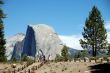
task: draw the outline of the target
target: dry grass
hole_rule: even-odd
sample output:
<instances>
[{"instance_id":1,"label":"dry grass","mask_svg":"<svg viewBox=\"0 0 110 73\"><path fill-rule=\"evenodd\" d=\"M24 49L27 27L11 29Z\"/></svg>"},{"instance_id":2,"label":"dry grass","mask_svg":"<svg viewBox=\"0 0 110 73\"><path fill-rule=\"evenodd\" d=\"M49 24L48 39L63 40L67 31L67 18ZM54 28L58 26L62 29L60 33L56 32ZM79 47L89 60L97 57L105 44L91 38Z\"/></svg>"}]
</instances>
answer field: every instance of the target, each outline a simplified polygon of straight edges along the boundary
<instances>
[{"instance_id":1,"label":"dry grass","mask_svg":"<svg viewBox=\"0 0 110 73\"><path fill-rule=\"evenodd\" d=\"M94 65L97 63L91 62L75 62L71 61L73 62L58 62L56 63L52 62L48 64L43 65L43 66L36 71L36 73L83 73L88 70L89 70L88 66Z\"/></svg>"},{"instance_id":2,"label":"dry grass","mask_svg":"<svg viewBox=\"0 0 110 73\"><path fill-rule=\"evenodd\" d=\"M3 73L5 71L10 71L8 70L12 71L15 69L12 68L12 64L14 63L0 63L0 73ZM16 63L16 67L17 66L16 68L19 68L20 67L26 63Z\"/></svg>"}]
</instances>

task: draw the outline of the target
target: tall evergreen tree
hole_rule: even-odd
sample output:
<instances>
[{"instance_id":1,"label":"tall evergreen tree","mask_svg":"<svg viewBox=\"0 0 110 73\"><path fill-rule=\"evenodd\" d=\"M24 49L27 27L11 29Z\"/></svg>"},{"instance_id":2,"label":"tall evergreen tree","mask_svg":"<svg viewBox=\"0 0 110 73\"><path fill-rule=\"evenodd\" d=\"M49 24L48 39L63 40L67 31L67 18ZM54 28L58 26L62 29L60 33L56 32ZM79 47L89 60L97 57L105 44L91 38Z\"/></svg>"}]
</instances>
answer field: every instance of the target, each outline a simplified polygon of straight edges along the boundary
<instances>
[{"instance_id":1,"label":"tall evergreen tree","mask_svg":"<svg viewBox=\"0 0 110 73\"><path fill-rule=\"evenodd\" d=\"M84 28L83 29L84 31L82 33L84 39L80 39L80 43L82 47L83 48L92 49L92 55L95 56L96 56L97 51L101 49L104 49L106 46L107 40L106 42L107 35L106 28L105 30L104 24L104 20L103 20L100 12L97 8L96 6L93 6L92 10L89 14L89 17L86 19Z\"/></svg>"},{"instance_id":2,"label":"tall evergreen tree","mask_svg":"<svg viewBox=\"0 0 110 73\"><path fill-rule=\"evenodd\" d=\"M110 42L108 45L108 53L106 54L110 55Z\"/></svg>"},{"instance_id":3,"label":"tall evergreen tree","mask_svg":"<svg viewBox=\"0 0 110 73\"><path fill-rule=\"evenodd\" d=\"M6 44L4 37L4 31L3 18L5 18L5 16L1 7L3 4L3 0L0 0L0 62L6 61L5 50L5 42Z\"/></svg>"},{"instance_id":4,"label":"tall evergreen tree","mask_svg":"<svg viewBox=\"0 0 110 73\"><path fill-rule=\"evenodd\" d=\"M64 61L67 61L69 58L68 49L67 45L66 47L65 45L61 51L61 56L62 56Z\"/></svg>"}]
</instances>

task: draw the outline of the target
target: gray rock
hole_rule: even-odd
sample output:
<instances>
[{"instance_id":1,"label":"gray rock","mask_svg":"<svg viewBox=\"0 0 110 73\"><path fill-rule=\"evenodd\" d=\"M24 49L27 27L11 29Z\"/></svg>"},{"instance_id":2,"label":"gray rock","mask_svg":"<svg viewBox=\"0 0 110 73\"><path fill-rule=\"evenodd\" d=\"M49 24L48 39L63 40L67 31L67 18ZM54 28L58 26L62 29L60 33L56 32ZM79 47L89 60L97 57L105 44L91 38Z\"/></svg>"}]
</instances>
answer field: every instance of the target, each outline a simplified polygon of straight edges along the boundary
<instances>
[{"instance_id":1,"label":"gray rock","mask_svg":"<svg viewBox=\"0 0 110 73\"><path fill-rule=\"evenodd\" d=\"M16 43L14 47L14 48L11 59L21 60L19 59L21 59L21 55L23 48L23 41L19 42L21 41L17 42Z\"/></svg>"},{"instance_id":2,"label":"gray rock","mask_svg":"<svg viewBox=\"0 0 110 73\"><path fill-rule=\"evenodd\" d=\"M37 25L29 25L27 29L26 36L25 35L23 50L22 55L32 56L34 57L38 57L39 54L45 55L46 59L47 59L49 56L51 60L55 58L56 54L60 54L61 52L62 47L63 49L63 45L60 44L62 43L57 34L53 29L53 28L48 26L48 25L43 24L39 24Z\"/></svg>"},{"instance_id":3,"label":"gray rock","mask_svg":"<svg viewBox=\"0 0 110 73\"><path fill-rule=\"evenodd\" d=\"M15 56L19 55L21 50L21 45L22 47L21 43L16 43L18 42L22 42L23 38L24 40L25 35L23 33L19 33L15 35L10 38L9 37L6 41L6 46L5 44L6 48L6 54L5 54L8 60L10 60L12 58L12 54L14 58L14 54ZM17 55L15 55L16 53ZM14 52L13 53L13 51L14 51ZM18 52L18 53L17 54L17 52Z\"/></svg>"}]
</instances>

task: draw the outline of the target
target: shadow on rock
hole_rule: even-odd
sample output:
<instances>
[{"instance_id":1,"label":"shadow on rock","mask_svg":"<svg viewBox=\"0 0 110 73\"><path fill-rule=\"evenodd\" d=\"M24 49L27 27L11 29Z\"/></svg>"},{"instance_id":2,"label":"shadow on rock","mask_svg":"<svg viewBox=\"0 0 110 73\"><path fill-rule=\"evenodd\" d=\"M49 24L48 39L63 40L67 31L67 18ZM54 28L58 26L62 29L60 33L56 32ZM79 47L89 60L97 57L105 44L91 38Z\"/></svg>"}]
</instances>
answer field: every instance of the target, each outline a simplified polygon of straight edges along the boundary
<instances>
[{"instance_id":1,"label":"shadow on rock","mask_svg":"<svg viewBox=\"0 0 110 73\"><path fill-rule=\"evenodd\" d=\"M101 64L90 66L89 66L91 70L91 73L110 73L110 63L104 63L106 64Z\"/></svg>"}]
</instances>

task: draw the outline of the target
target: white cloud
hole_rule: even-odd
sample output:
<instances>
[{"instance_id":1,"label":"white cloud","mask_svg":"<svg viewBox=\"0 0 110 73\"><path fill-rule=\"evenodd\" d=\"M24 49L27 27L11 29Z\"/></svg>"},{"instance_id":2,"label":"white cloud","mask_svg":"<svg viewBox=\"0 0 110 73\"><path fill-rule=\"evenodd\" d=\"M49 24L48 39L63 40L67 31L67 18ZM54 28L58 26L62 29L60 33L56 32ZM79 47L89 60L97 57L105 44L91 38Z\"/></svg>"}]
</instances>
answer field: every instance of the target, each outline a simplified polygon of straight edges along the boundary
<instances>
[{"instance_id":1,"label":"white cloud","mask_svg":"<svg viewBox=\"0 0 110 73\"><path fill-rule=\"evenodd\" d=\"M82 46L81 48L79 41L81 38L81 36L77 35L67 36L63 35L59 35L59 37L64 44L71 48L79 50L82 50Z\"/></svg>"},{"instance_id":2,"label":"white cloud","mask_svg":"<svg viewBox=\"0 0 110 73\"><path fill-rule=\"evenodd\" d=\"M82 50L82 46L81 48L79 41L82 37L82 35L70 35L72 36L64 35L59 35L59 37L64 44L71 48L75 49ZM110 44L110 21L106 21L105 23L105 27L107 30L107 40Z\"/></svg>"},{"instance_id":3,"label":"white cloud","mask_svg":"<svg viewBox=\"0 0 110 73\"><path fill-rule=\"evenodd\" d=\"M110 21L106 21L105 24L105 28L108 30L110 30Z\"/></svg>"},{"instance_id":4,"label":"white cloud","mask_svg":"<svg viewBox=\"0 0 110 73\"><path fill-rule=\"evenodd\" d=\"M110 44L110 21L106 21L105 23L105 27L107 30L107 40Z\"/></svg>"},{"instance_id":5,"label":"white cloud","mask_svg":"<svg viewBox=\"0 0 110 73\"><path fill-rule=\"evenodd\" d=\"M65 35L59 35L59 37L63 43L69 47L74 49L81 50L83 49L80 45L79 41L82 37L82 35L78 36L80 35L73 35L69 36ZM107 32L107 40L110 44L110 32Z\"/></svg>"},{"instance_id":6,"label":"white cloud","mask_svg":"<svg viewBox=\"0 0 110 73\"><path fill-rule=\"evenodd\" d=\"M107 39L110 44L110 32L107 32Z\"/></svg>"}]
</instances>

